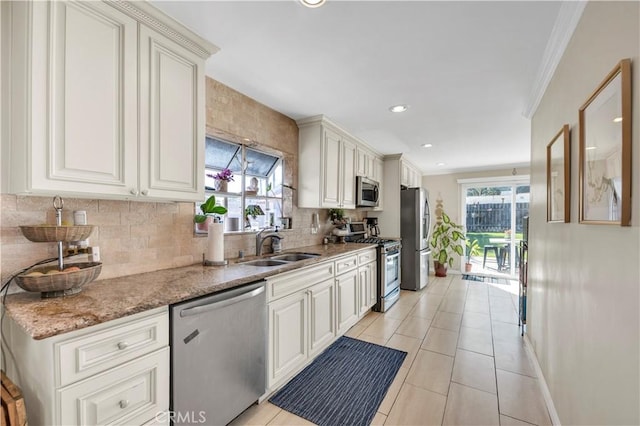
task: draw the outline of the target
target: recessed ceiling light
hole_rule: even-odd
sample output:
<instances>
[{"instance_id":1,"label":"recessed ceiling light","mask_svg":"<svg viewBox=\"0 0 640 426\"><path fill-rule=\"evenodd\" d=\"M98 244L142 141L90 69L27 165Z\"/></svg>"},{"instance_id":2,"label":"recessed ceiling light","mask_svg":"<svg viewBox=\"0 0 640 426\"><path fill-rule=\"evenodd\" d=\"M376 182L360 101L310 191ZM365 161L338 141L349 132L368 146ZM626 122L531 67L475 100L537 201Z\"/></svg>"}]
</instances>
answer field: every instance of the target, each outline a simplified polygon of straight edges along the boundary
<instances>
[{"instance_id":1,"label":"recessed ceiling light","mask_svg":"<svg viewBox=\"0 0 640 426\"><path fill-rule=\"evenodd\" d=\"M438 166L443 166L446 164L443 162L439 162L435 164Z\"/></svg>"},{"instance_id":2,"label":"recessed ceiling light","mask_svg":"<svg viewBox=\"0 0 640 426\"><path fill-rule=\"evenodd\" d=\"M407 105L393 105L395 106L391 106L389 109L391 112L398 113L407 111L408 107Z\"/></svg>"},{"instance_id":3,"label":"recessed ceiling light","mask_svg":"<svg viewBox=\"0 0 640 426\"><path fill-rule=\"evenodd\" d=\"M598 148L595 146L589 146L585 148L587 149L585 150L594 150Z\"/></svg>"},{"instance_id":4,"label":"recessed ceiling light","mask_svg":"<svg viewBox=\"0 0 640 426\"><path fill-rule=\"evenodd\" d=\"M429 143L426 143L421 145L423 148L429 148L433 147L433 145Z\"/></svg>"},{"instance_id":5,"label":"recessed ceiling light","mask_svg":"<svg viewBox=\"0 0 640 426\"><path fill-rule=\"evenodd\" d=\"M316 8L321 6L327 1L325 0L300 0L301 3L305 6L311 8Z\"/></svg>"},{"instance_id":6,"label":"recessed ceiling light","mask_svg":"<svg viewBox=\"0 0 640 426\"><path fill-rule=\"evenodd\" d=\"M613 119L614 124L615 123L619 123L622 122L623 118L622 120L622 117L617 117Z\"/></svg>"}]
</instances>

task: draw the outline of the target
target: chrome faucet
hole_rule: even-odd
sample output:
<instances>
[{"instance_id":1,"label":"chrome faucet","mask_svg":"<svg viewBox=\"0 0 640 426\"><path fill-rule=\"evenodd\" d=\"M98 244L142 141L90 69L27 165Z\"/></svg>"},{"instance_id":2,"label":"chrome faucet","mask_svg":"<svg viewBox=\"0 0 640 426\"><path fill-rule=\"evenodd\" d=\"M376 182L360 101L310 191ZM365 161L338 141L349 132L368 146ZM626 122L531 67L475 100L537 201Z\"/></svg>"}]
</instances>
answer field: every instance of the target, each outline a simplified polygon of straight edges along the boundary
<instances>
[{"instance_id":1,"label":"chrome faucet","mask_svg":"<svg viewBox=\"0 0 640 426\"><path fill-rule=\"evenodd\" d=\"M269 238L272 238L276 239L281 240L285 237L280 236L277 232L273 232L263 235L265 236L261 235L268 229L266 228L259 231L256 235L256 256L258 256L262 255L262 246L265 240Z\"/></svg>"}]
</instances>

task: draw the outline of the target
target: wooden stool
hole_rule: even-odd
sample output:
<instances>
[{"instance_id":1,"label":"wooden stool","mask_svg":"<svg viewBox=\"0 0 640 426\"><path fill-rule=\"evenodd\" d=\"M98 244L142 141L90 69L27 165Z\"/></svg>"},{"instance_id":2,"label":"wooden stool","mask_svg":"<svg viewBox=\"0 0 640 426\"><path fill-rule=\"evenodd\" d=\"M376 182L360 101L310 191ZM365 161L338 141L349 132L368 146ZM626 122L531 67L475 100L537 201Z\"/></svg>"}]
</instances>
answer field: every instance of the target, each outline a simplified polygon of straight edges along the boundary
<instances>
[{"instance_id":1,"label":"wooden stool","mask_svg":"<svg viewBox=\"0 0 640 426\"><path fill-rule=\"evenodd\" d=\"M485 268L487 253L492 250L493 251L495 255L496 261L499 268L499 261L500 259L499 254L498 247L494 245L485 245L484 248L483 265L483 269Z\"/></svg>"}]
</instances>

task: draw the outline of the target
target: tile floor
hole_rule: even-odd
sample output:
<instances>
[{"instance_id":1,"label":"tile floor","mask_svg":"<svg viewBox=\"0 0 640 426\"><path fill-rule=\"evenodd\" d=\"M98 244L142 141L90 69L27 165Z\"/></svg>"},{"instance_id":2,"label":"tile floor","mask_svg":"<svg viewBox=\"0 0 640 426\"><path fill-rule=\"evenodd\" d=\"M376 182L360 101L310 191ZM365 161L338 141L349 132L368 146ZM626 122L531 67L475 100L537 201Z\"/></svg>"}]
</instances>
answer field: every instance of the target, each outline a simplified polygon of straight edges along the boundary
<instances>
[{"instance_id":1,"label":"tile floor","mask_svg":"<svg viewBox=\"0 0 640 426\"><path fill-rule=\"evenodd\" d=\"M427 289L420 292L402 291L400 300L385 314L371 312L347 332L347 336L406 351L408 355L373 419L372 425L550 425L551 421L546 408L533 367L529 359L517 325L517 282L513 281L506 285L462 280L459 274L442 278L431 277ZM248 409L231 424L235 425L304 425L313 424L266 402Z\"/></svg>"}]
</instances>

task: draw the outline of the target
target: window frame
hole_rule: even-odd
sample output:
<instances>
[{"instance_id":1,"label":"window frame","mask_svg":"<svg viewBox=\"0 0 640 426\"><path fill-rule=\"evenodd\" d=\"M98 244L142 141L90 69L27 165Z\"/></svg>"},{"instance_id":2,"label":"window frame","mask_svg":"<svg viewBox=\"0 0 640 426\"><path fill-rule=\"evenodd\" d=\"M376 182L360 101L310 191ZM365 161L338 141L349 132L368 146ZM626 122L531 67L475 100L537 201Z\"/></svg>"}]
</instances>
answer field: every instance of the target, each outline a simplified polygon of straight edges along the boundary
<instances>
[{"instance_id":1,"label":"window frame","mask_svg":"<svg viewBox=\"0 0 640 426\"><path fill-rule=\"evenodd\" d=\"M240 159L242 166L241 172L234 171L234 181L239 179L241 192L224 192L212 190L205 185L205 200L195 203L195 209L198 213L201 204L211 195L215 195L217 200L224 199L219 204L229 209L229 198L236 198L240 199L240 230L230 232L225 224L224 235L254 234L261 230L276 226L283 215L284 201L284 193L283 189L285 173L284 155L269 150L265 150L255 144L248 144L232 141L216 136L207 135L207 137L240 147ZM264 209L266 223L262 226L245 228L246 209L251 199L263 200L267 203L274 200L276 207L273 212L273 222L270 221L270 209ZM247 174L247 150L250 150L277 158L271 169L271 174L264 177ZM247 184L252 177L258 178L260 188L256 194L247 194ZM206 175L219 173L220 169L209 168L205 163L204 171L205 181L210 180ZM268 195L267 186L270 182L275 186L279 186L279 192L273 194L273 188L271 191L273 195ZM195 227L195 234L202 236L207 235L207 231L201 230ZM226 222L227 212L221 221ZM259 194L264 186L264 195ZM279 177L275 176L279 169Z\"/></svg>"}]
</instances>

